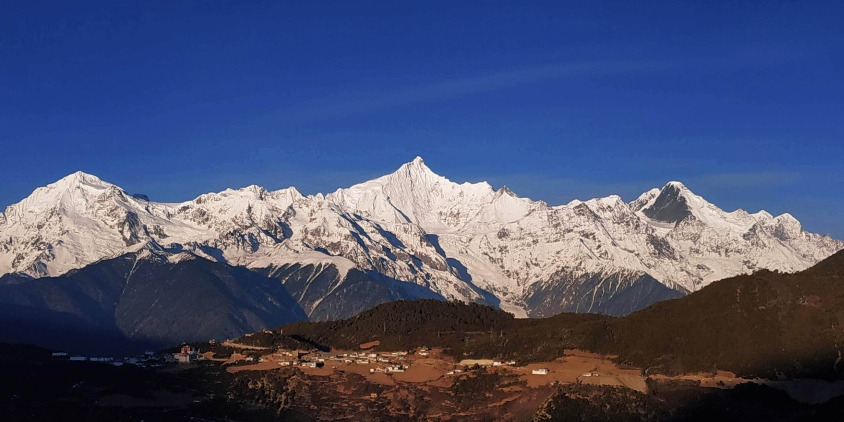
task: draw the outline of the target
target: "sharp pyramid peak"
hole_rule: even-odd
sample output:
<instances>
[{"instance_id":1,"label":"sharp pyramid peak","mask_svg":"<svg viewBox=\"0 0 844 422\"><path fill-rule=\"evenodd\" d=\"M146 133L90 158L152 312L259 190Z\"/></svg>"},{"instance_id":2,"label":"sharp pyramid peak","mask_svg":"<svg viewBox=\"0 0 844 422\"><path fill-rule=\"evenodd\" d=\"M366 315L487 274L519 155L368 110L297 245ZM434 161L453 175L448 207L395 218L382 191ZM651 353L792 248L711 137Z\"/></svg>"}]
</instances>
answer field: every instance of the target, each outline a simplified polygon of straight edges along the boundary
<instances>
[{"instance_id":1,"label":"sharp pyramid peak","mask_svg":"<svg viewBox=\"0 0 844 422\"><path fill-rule=\"evenodd\" d=\"M685 185L685 184L679 181L668 181L659 191L660 195L665 194L674 197L678 197L695 198L702 199Z\"/></svg>"},{"instance_id":2,"label":"sharp pyramid peak","mask_svg":"<svg viewBox=\"0 0 844 422\"><path fill-rule=\"evenodd\" d=\"M687 186L683 183L679 181L669 181L663 186L662 190L670 189L674 189L682 192L683 191L690 191Z\"/></svg>"},{"instance_id":3,"label":"sharp pyramid peak","mask_svg":"<svg viewBox=\"0 0 844 422\"><path fill-rule=\"evenodd\" d=\"M659 192L657 196L646 204L638 204L638 206L643 207L648 204L650 205L641 210L649 218L660 221L670 223L677 223L692 214L689 202L689 195L694 195L683 183L676 181L670 181Z\"/></svg>"},{"instance_id":4,"label":"sharp pyramid peak","mask_svg":"<svg viewBox=\"0 0 844 422\"><path fill-rule=\"evenodd\" d=\"M424 171L431 172L430 168L426 164L421 156L416 156L413 160L402 165L399 170L405 169L410 170Z\"/></svg>"},{"instance_id":5,"label":"sharp pyramid peak","mask_svg":"<svg viewBox=\"0 0 844 422\"><path fill-rule=\"evenodd\" d=\"M502 195L506 194L512 197L518 197L508 186L504 185L495 192Z\"/></svg>"},{"instance_id":6,"label":"sharp pyramid peak","mask_svg":"<svg viewBox=\"0 0 844 422\"><path fill-rule=\"evenodd\" d=\"M383 177L393 180L403 180L408 179L412 181L421 180L429 180L444 179L444 177L433 172L425 163L421 157L418 156L411 161L404 164L394 172Z\"/></svg>"},{"instance_id":7,"label":"sharp pyramid peak","mask_svg":"<svg viewBox=\"0 0 844 422\"><path fill-rule=\"evenodd\" d=\"M114 189L121 190L123 189L111 183L107 182L92 174L86 173L81 171L77 171L43 187L37 188L32 194L37 197L55 195L60 192L97 190Z\"/></svg>"}]
</instances>

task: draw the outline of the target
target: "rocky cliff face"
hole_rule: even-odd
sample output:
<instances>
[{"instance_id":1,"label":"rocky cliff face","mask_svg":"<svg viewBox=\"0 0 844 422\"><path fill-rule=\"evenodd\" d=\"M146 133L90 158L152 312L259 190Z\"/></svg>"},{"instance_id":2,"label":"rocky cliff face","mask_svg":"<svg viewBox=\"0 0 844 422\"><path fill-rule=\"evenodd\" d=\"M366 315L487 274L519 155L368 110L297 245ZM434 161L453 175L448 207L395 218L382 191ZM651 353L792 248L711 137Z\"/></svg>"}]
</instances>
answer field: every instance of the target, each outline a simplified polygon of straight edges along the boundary
<instances>
[{"instance_id":1,"label":"rocky cliff face","mask_svg":"<svg viewBox=\"0 0 844 422\"><path fill-rule=\"evenodd\" d=\"M629 204L614 196L556 206L519 197L505 187L495 191L488 183L455 183L434 173L419 157L388 175L325 195L302 196L294 187L271 192L256 186L202 195L184 203L156 203L90 175L78 172L40 189L0 215L0 273L31 277L58 276L100 260L115 257L155 244L166 254L191 254L221 263L247 267L280 280L312 319L342 318L386 300L428 297L488 303L523 316L541 316L566 311L624 314L663 299L672 298L700 288L717 279L763 268L790 272L804 269L844 247L842 241L803 231L800 223L788 214L774 217L763 211L753 214L741 210L726 213L676 182L649 191Z\"/></svg>"}]
</instances>

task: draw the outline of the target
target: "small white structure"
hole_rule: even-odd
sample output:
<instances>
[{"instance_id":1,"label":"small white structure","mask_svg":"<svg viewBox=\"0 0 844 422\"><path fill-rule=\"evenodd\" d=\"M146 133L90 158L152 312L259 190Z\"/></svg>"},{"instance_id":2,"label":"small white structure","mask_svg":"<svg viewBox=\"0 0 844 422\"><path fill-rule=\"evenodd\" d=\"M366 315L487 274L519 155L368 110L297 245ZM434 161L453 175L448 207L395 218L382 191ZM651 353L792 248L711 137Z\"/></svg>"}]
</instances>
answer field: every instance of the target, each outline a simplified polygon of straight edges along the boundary
<instances>
[{"instance_id":1,"label":"small white structure","mask_svg":"<svg viewBox=\"0 0 844 422\"><path fill-rule=\"evenodd\" d=\"M503 362L499 361L493 361L492 366L495 367L502 366L503 364Z\"/></svg>"},{"instance_id":2,"label":"small white structure","mask_svg":"<svg viewBox=\"0 0 844 422\"><path fill-rule=\"evenodd\" d=\"M53 352L52 355L52 357L64 357L68 356L68 353L64 352Z\"/></svg>"},{"instance_id":3,"label":"small white structure","mask_svg":"<svg viewBox=\"0 0 844 422\"><path fill-rule=\"evenodd\" d=\"M185 344L181 346L180 352L172 354L178 363L182 363L189 364L198 357L198 351L193 349L189 345ZM137 364L137 359L131 358L127 363L133 364Z\"/></svg>"},{"instance_id":4,"label":"small white structure","mask_svg":"<svg viewBox=\"0 0 844 422\"><path fill-rule=\"evenodd\" d=\"M540 369L536 369L532 370L532 374L537 375L547 375L549 371L548 370L547 368L538 368Z\"/></svg>"}]
</instances>

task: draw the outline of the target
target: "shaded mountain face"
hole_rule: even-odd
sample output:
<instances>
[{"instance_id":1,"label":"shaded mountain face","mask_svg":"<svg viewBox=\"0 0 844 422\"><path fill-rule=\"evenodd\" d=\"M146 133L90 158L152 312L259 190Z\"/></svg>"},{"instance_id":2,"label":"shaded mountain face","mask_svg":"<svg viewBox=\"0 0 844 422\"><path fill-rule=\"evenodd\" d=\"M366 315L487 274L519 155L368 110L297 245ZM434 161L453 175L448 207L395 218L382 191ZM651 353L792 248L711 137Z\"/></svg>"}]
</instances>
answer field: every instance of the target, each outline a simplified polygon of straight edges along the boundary
<instances>
[{"instance_id":1,"label":"shaded mountain face","mask_svg":"<svg viewBox=\"0 0 844 422\"><path fill-rule=\"evenodd\" d=\"M490 304L520 316L540 316L564 310L621 314L696 290L715 280L765 268L790 272L802 270L844 247L842 241L804 231L798 221L786 213L776 218L765 212L723 211L676 181L649 191L629 204L614 196L554 206L520 197L507 188L495 190L487 183L455 183L431 171L420 157L400 167L397 172L324 195L303 196L293 187L271 192L257 186L202 195L193 200L177 204L156 202L79 171L40 189L0 215L0 274L18 274L16 281L67 274L100 260L114 258L155 244L163 255L189 253L219 263L245 267L280 281L312 319L329 319L349 316L378 303L396 299L437 298Z\"/></svg>"},{"instance_id":2,"label":"shaded mountain face","mask_svg":"<svg viewBox=\"0 0 844 422\"><path fill-rule=\"evenodd\" d=\"M663 188L650 206L642 210L642 213L653 220L669 223L677 223L692 215L692 212L686 199L683 195L684 186L678 183L669 183Z\"/></svg>"},{"instance_id":3,"label":"shaded mountain face","mask_svg":"<svg viewBox=\"0 0 844 422\"><path fill-rule=\"evenodd\" d=\"M525 296L525 303L531 317L549 317L563 312L596 313L619 316L628 314L656 302L682 297L685 293L665 286L645 273L620 271L612 274L586 274L575 276L562 273L558 277L553 277L547 282L536 283L531 286ZM558 281L562 279L566 279L565 284Z\"/></svg>"},{"instance_id":4,"label":"shaded mountain face","mask_svg":"<svg viewBox=\"0 0 844 422\"><path fill-rule=\"evenodd\" d=\"M177 262L171 262L165 257L144 250L99 262L61 276L27 280L11 280L0 286L0 315L4 328L0 333L0 342L22 342L83 352L115 353L124 350L138 350L144 347L161 347L185 341L231 338L250 332L293 321L306 319L306 315L278 282L245 269L182 254Z\"/></svg>"}]
</instances>

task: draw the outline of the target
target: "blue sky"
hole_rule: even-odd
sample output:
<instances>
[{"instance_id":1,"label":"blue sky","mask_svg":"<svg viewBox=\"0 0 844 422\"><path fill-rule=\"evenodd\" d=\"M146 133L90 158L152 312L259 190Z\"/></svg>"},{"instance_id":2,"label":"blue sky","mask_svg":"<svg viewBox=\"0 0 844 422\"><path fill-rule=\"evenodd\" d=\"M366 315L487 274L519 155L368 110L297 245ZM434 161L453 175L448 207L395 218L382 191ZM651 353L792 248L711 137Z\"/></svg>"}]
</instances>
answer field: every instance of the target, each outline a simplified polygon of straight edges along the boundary
<instances>
[{"instance_id":1,"label":"blue sky","mask_svg":"<svg viewBox=\"0 0 844 422\"><path fill-rule=\"evenodd\" d=\"M79 169L160 201L184 201L205 192L256 184L272 189L294 185L305 193L326 192L390 172L419 154L438 173L458 182L488 180L496 187L506 184L520 195L556 204L614 193L630 201L643 191L677 179L721 208L793 213L807 229L844 238L844 165L844 3L839 1L675 2L422 2L368 1L207 2L45 2L5 3L0 23L0 207L19 201L34 189Z\"/></svg>"}]
</instances>

